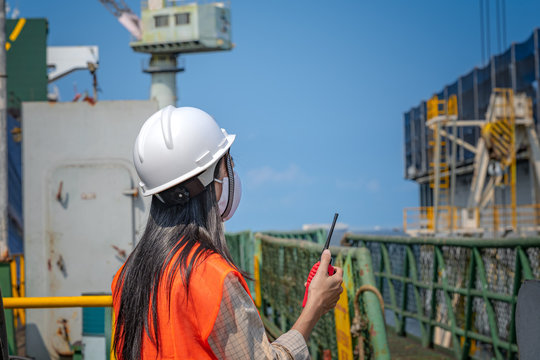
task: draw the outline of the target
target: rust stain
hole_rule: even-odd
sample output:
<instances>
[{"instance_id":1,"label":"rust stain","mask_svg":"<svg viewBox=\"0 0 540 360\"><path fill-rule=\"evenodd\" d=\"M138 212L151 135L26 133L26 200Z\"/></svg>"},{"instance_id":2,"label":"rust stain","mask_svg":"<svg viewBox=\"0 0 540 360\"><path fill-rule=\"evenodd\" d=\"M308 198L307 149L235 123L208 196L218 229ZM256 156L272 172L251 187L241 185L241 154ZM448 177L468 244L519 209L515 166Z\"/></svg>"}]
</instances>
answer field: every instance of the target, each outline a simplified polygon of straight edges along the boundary
<instances>
[{"instance_id":1,"label":"rust stain","mask_svg":"<svg viewBox=\"0 0 540 360\"><path fill-rule=\"evenodd\" d=\"M49 252L51 256L54 254L55 242L56 239L54 233L51 231L47 231L47 235L49 243Z\"/></svg>"},{"instance_id":2,"label":"rust stain","mask_svg":"<svg viewBox=\"0 0 540 360\"><path fill-rule=\"evenodd\" d=\"M57 238L58 234L53 231L49 229L46 233L48 245L48 254L49 252L47 263L47 267L51 275L49 278L49 282L48 286L51 293L51 295L55 295L60 286L53 270L53 267L56 262L57 256L55 252Z\"/></svg>"},{"instance_id":3,"label":"rust stain","mask_svg":"<svg viewBox=\"0 0 540 360\"><path fill-rule=\"evenodd\" d=\"M62 193L63 185L63 181L60 181L56 196L56 200L60 202L62 202Z\"/></svg>"},{"instance_id":4,"label":"rust stain","mask_svg":"<svg viewBox=\"0 0 540 360\"><path fill-rule=\"evenodd\" d=\"M374 327L373 323L370 324L369 332L371 337L375 337L377 333Z\"/></svg>"},{"instance_id":5,"label":"rust stain","mask_svg":"<svg viewBox=\"0 0 540 360\"><path fill-rule=\"evenodd\" d=\"M360 276L363 276L364 274L364 272L361 268L360 270Z\"/></svg>"},{"instance_id":6,"label":"rust stain","mask_svg":"<svg viewBox=\"0 0 540 360\"><path fill-rule=\"evenodd\" d=\"M9 251L7 246L2 246L2 250L0 256L0 260L4 262L9 260Z\"/></svg>"},{"instance_id":7,"label":"rust stain","mask_svg":"<svg viewBox=\"0 0 540 360\"><path fill-rule=\"evenodd\" d=\"M89 193L82 193L81 195L81 199L84 200L91 200L96 199L96 194L93 192Z\"/></svg>"},{"instance_id":8,"label":"rust stain","mask_svg":"<svg viewBox=\"0 0 540 360\"><path fill-rule=\"evenodd\" d=\"M121 258L125 260L127 258L127 254L126 250L120 248L114 245L111 245L113 249L117 252L117 255Z\"/></svg>"},{"instance_id":9,"label":"rust stain","mask_svg":"<svg viewBox=\"0 0 540 360\"><path fill-rule=\"evenodd\" d=\"M62 318L57 320L57 323L61 325L64 331L64 335L66 339L68 342L69 344L69 334L70 332L68 319ZM61 329L60 327L59 329Z\"/></svg>"},{"instance_id":10,"label":"rust stain","mask_svg":"<svg viewBox=\"0 0 540 360\"><path fill-rule=\"evenodd\" d=\"M52 344L55 351L61 356L68 356L68 357L73 355L73 349L72 351L69 335L70 332L68 319L62 318L56 320L58 325L56 333L52 340Z\"/></svg>"}]
</instances>

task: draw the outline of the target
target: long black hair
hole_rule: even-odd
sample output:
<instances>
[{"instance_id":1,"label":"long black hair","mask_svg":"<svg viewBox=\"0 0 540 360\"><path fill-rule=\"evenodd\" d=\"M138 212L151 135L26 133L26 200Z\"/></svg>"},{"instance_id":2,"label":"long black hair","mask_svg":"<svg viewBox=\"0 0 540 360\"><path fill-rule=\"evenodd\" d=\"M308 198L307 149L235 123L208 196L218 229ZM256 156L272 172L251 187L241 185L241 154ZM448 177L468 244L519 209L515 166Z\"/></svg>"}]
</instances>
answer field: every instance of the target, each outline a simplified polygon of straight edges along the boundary
<instances>
[{"instance_id":1,"label":"long black hair","mask_svg":"<svg viewBox=\"0 0 540 360\"><path fill-rule=\"evenodd\" d=\"M219 212L213 183L210 183L203 191L184 205L167 205L153 195L148 221L144 234L124 265L113 291L115 296L121 295L116 321L113 348L119 359L124 360L140 359L144 332L147 334L159 353L159 337L157 305L158 289L166 268L173 258L178 255L166 280L170 298L170 288L175 276L180 273L187 293L189 289L190 276L194 266L212 253L216 253L220 255L235 268L242 273L234 264L226 245L222 220ZM189 255L194 247L193 255L188 262ZM215 171L216 175L220 167L218 162ZM152 332L148 325L152 321Z\"/></svg>"}]
</instances>

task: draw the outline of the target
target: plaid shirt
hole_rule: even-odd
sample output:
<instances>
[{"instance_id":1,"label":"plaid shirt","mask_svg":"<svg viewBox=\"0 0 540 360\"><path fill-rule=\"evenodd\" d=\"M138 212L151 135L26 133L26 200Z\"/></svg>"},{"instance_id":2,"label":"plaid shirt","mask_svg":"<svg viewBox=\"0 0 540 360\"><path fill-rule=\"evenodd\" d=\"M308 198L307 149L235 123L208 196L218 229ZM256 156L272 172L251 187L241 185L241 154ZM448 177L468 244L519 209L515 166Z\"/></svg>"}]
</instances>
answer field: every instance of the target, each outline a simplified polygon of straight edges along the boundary
<instances>
[{"instance_id":1,"label":"plaid shirt","mask_svg":"<svg viewBox=\"0 0 540 360\"><path fill-rule=\"evenodd\" d=\"M213 329L208 340L209 344L218 359L273 359L280 360L284 359L299 360L310 359L310 357L306 343L302 335L297 330L291 330L281 336L274 342L270 343L266 335L262 321L252 300L240 283L235 275L229 274L225 280L223 288L223 294L219 312Z\"/></svg>"}]
</instances>

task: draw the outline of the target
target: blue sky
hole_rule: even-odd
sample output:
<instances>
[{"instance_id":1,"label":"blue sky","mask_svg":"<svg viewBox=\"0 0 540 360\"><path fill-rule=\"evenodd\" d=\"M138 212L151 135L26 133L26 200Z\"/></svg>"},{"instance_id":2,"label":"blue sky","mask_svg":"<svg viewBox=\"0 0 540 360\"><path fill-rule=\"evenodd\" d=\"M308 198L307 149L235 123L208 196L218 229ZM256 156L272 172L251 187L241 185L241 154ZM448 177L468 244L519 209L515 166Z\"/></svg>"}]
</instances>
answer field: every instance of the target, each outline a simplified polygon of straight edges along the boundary
<instances>
[{"instance_id":1,"label":"blue sky","mask_svg":"<svg viewBox=\"0 0 540 360\"><path fill-rule=\"evenodd\" d=\"M233 42L237 45L231 52L185 55L186 71L177 75L179 106L196 106L212 114L221 126L238 136L232 151L244 188L242 201L236 214L227 224L227 230L299 229L305 223L329 223L335 211L340 212L340 221L355 229L371 229L375 227L401 227L403 207L418 205L418 185L403 179L403 113L481 63L479 12L479 1L454 1L373 1L239 0L231 2ZM10 0L9 6L18 8L21 17L46 17L49 21L48 45L98 45L100 53L98 76L101 100L148 99L150 76L140 70L149 56L135 53L129 48L130 35L97 0L74 1L58 0ZM524 41L540 23L540 3L536 1L506 1L508 43ZM79 71L57 82L62 102L73 98L75 83L78 91L91 90L91 76ZM495 1L491 1L492 52L498 52L495 31ZM125 0L136 13L140 15L140 1Z\"/></svg>"}]
</instances>

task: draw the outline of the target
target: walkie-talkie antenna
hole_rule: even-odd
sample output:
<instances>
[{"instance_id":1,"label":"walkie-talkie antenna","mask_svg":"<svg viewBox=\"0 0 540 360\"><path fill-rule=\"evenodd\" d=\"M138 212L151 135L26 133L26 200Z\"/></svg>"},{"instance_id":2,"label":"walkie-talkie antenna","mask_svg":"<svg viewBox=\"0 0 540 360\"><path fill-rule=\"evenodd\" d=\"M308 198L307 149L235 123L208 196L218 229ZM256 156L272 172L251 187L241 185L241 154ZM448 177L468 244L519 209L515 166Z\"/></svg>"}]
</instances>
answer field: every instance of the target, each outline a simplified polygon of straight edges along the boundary
<instances>
[{"instance_id":1,"label":"walkie-talkie antenna","mask_svg":"<svg viewBox=\"0 0 540 360\"><path fill-rule=\"evenodd\" d=\"M324 252L324 250L329 248L330 240L332 236L333 232L337 219L339 215L338 213L335 213L334 218L332 224L328 233L328 236L324 247L323 250Z\"/></svg>"}]
</instances>

